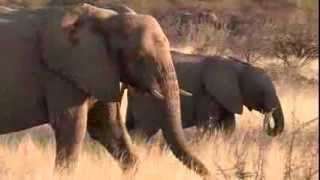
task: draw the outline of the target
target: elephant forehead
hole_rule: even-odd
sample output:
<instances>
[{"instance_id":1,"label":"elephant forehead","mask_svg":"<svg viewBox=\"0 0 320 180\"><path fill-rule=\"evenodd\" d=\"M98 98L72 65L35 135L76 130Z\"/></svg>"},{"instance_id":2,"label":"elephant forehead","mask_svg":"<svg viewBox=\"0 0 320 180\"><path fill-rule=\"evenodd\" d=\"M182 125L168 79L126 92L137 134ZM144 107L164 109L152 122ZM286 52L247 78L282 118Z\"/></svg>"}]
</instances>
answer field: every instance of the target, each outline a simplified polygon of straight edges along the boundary
<instances>
[{"instance_id":1,"label":"elephant forehead","mask_svg":"<svg viewBox=\"0 0 320 180\"><path fill-rule=\"evenodd\" d=\"M124 14L126 25L129 27L134 27L142 30L147 33L151 33L161 35L165 37L164 34L164 33L160 25L157 20L153 17L149 15L138 15L126 14L125 16Z\"/></svg>"},{"instance_id":2,"label":"elephant forehead","mask_svg":"<svg viewBox=\"0 0 320 180\"><path fill-rule=\"evenodd\" d=\"M107 22L104 28L114 33L118 33L125 37L133 37L138 40L136 41L141 41L141 38L147 41L148 42L168 42L168 41L162 29L159 24L152 16L146 15L123 14L121 14L108 19Z\"/></svg>"},{"instance_id":3,"label":"elephant forehead","mask_svg":"<svg viewBox=\"0 0 320 180\"><path fill-rule=\"evenodd\" d=\"M159 21L157 21L151 16L146 16L145 18L146 20L144 21L146 25L146 29L147 33L148 31L153 34L154 40L161 42L169 43L169 42L163 30L158 22Z\"/></svg>"},{"instance_id":4,"label":"elephant forehead","mask_svg":"<svg viewBox=\"0 0 320 180\"><path fill-rule=\"evenodd\" d=\"M141 19L143 19L142 21L148 29L149 28L155 29L154 28L157 30L162 30L159 23L158 22L155 18L149 15L141 15Z\"/></svg>"},{"instance_id":5,"label":"elephant forehead","mask_svg":"<svg viewBox=\"0 0 320 180\"><path fill-rule=\"evenodd\" d=\"M122 19L122 22L128 24L126 25L135 26L143 26L143 27L159 25L156 20L156 19L149 15L139 14L140 15L130 14L121 14L118 16L114 18L117 18Z\"/></svg>"}]
</instances>

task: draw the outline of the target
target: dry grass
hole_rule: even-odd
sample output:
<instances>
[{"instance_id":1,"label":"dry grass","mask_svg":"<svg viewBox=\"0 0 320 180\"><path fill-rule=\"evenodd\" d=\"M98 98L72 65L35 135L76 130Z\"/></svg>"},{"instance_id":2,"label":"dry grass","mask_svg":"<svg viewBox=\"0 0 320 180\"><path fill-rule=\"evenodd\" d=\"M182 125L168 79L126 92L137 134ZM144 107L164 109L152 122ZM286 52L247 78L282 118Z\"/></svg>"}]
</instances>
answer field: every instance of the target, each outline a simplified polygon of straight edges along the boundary
<instances>
[{"instance_id":1,"label":"dry grass","mask_svg":"<svg viewBox=\"0 0 320 180\"><path fill-rule=\"evenodd\" d=\"M229 139L218 134L211 137L206 137L197 142L190 143L191 148L209 168L216 179L250 179L259 180L270 179L274 180L281 179L317 179L319 175L318 162L319 151L318 146L318 119L311 120L318 116L318 87L309 87L293 88L285 84L277 84L277 88L282 101L286 119L286 126L285 131L281 136L274 138L268 137L262 133L262 116L257 113L247 111L241 116L237 116L237 130ZM161 150L158 145L148 145L135 140L135 147L138 151L142 162L137 167L137 171L123 174L120 169L117 161L113 160L111 156L97 146L87 141L79 162L78 167L73 174L66 176L53 173L54 147L54 141L50 133L44 133L43 129L35 128L30 134L30 130L23 133L17 133L0 137L0 179L16 180L24 179L28 180L57 179L106 179L110 180L129 179L141 180L145 179L162 180L168 179L195 180L201 178L183 166L167 149Z\"/></svg>"}]
</instances>

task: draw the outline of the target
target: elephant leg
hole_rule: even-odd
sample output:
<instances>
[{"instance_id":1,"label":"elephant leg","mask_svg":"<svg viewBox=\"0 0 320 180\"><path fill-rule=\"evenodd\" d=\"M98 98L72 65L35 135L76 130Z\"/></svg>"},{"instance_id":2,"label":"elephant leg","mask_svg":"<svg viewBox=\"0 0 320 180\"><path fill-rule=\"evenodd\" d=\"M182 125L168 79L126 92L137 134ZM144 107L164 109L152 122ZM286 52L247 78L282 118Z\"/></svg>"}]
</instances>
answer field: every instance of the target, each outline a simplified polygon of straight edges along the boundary
<instances>
[{"instance_id":1,"label":"elephant leg","mask_svg":"<svg viewBox=\"0 0 320 180\"><path fill-rule=\"evenodd\" d=\"M149 124L135 123L134 126L135 128L130 130L130 135L134 135L137 139L142 140L146 142L153 142L151 141L156 133L160 130L160 126L157 126L156 123L153 125L149 126L147 126L151 124Z\"/></svg>"},{"instance_id":2,"label":"elephant leg","mask_svg":"<svg viewBox=\"0 0 320 180\"><path fill-rule=\"evenodd\" d=\"M126 127L129 132L130 135L135 137L140 140L141 139L146 139L146 142L149 142L153 135L155 135L160 129L160 127L159 122L155 121L156 122L149 123L149 121L145 121L141 120L140 121L136 119L135 118L133 114L130 102L128 102L126 117L126 121L125 123Z\"/></svg>"},{"instance_id":3,"label":"elephant leg","mask_svg":"<svg viewBox=\"0 0 320 180\"><path fill-rule=\"evenodd\" d=\"M233 113L229 112L227 110L222 112L218 121L218 123L219 129L223 130L223 131L226 135L230 135L234 132L236 124L235 119L235 115Z\"/></svg>"},{"instance_id":4,"label":"elephant leg","mask_svg":"<svg viewBox=\"0 0 320 180\"><path fill-rule=\"evenodd\" d=\"M233 133L236 127L236 123L235 116L233 113L226 111L222 114L222 116L220 120L221 121L220 123L222 127L222 128L227 135L229 135Z\"/></svg>"},{"instance_id":5,"label":"elephant leg","mask_svg":"<svg viewBox=\"0 0 320 180\"><path fill-rule=\"evenodd\" d=\"M212 97L207 96L203 96L200 98L198 98L196 114L197 122L197 127L202 129L200 133L203 135L207 133L212 134L216 132L218 130L222 130L220 122L222 117L221 105L211 98Z\"/></svg>"},{"instance_id":6,"label":"elephant leg","mask_svg":"<svg viewBox=\"0 0 320 180\"><path fill-rule=\"evenodd\" d=\"M196 122L197 123L195 123L198 130L198 133L202 134L205 133L208 127L209 117L209 108L210 102L208 97L206 96L200 96L195 98L198 100L195 102L196 104L194 108L195 108L195 113L194 118Z\"/></svg>"},{"instance_id":7,"label":"elephant leg","mask_svg":"<svg viewBox=\"0 0 320 180\"><path fill-rule=\"evenodd\" d=\"M81 151L81 149L84 139L87 126L87 116L89 105L88 96L72 85L64 82L54 76L48 76L49 78L46 85L46 104L48 115L49 123L52 128L53 129L56 141L56 147L55 170L70 173L75 167Z\"/></svg>"},{"instance_id":8,"label":"elephant leg","mask_svg":"<svg viewBox=\"0 0 320 180\"><path fill-rule=\"evenodd\" d=\"M134 165L137 160L137 156L133 151L131 139L127 131L123 121L121 117L119 103L105 103L98 101L90 110L88 114L88 131L91 137L103 145L111 154L115 159L121 160L122 164L121 164L123 169L126 170Z\"/></svg>"},{"instance_id":9,"label":"elephant leg","mask_svg":"<svg viewBox=\"0 0 320 180\"><path fill-rule=\"evenodd\" d=\"M218 130L223 131L226 135L232 134L235 128L235 118L234 114L228 111L212 98L210 98L206 96L203 96L198 100L196 110L197 127L202 129L201 134L208 133L212 134Z\"/></svg>"},{"instance_id":10,"label":"elephant leg","mask_svg":"<svg viewBox=\"0 0 320 180\"><path fill-rule=\"evenodd\" d=\"M230 112L218 103L214 101L211 101L209 107L209 124L208 126L210 130L210 132L214 132L218 130L219 131L223 131L226 135L230 135L235 129L235 118L234 114Z\"/></svg>"},{"instance_id":11,"label":"elephant leg","mask_svg":"<svg viewBox=\"0 0 320 180\"><path fill-rule=\"evenodd\" d=\"M58 171L73 170L80 154L81 149L86 129L86 125L87 117L86 119L87 111L86 107L81 107L73 110L65 112L55 116L55 118L50 120L51 125L54 131L56 142L56 158L55 160L56 164L55 169Z\"/></svg>"},{"instance_id":12,"label":"elephant leg","mask_svg":"<svg viewBox=\"0 0 320 180\"><path fill-rule=\"evenodd\" d=\"M147 143L148 141L148 143L152 142L152 139L154 139L154 136L155 138L160 129L160 127L155 127L151 128L153 127L150 128L146 131L144 132L142 136L145 137Z\"/></svg>"}]
</instances>

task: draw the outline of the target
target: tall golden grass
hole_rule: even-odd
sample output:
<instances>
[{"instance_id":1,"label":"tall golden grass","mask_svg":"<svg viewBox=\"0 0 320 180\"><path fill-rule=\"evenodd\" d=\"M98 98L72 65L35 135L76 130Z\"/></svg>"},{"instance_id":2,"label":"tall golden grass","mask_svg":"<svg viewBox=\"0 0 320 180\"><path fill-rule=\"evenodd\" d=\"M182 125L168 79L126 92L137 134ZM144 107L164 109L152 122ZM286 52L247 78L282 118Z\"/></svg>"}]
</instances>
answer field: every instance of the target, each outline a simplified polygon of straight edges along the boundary
<instances>
[{"instance_id":1,"label":"tall golden grass","mask_svg":"<svg viewBox=\"0 0 320 180\"><path fill-rule=\"evenodd\" d=\"M250 179L261 180L268 179L272 180L289 179L318 179L319 175L318 122L318 86L302 87L292 87L287 83L277 84L278 93L282 102L285 115L285 131L278 137L272 138L265 135L262 131L262 116L258 113L245 111L243 115L237 117L237 127L235 132L229 139L220 134L204 137L198 141L189 141L190 147L209 168L212 172L215 179ZM146 144L138 139L134 139L135 147L140 157L140 162L136 167L136 171L129 171L123 174L118 163L100 147L87 139L76 170L72 174L64 175L53 172L55 152L54 147L54 139L51 132L47 133L47 128L42 127L11 135L0 136L0 179L15 180L72 179L83 180L92 179L125 180L129 179L138 180L195 180L201 178L180 163L167 148L161 149L158 144Z\"/></svg>"}]
</instances>

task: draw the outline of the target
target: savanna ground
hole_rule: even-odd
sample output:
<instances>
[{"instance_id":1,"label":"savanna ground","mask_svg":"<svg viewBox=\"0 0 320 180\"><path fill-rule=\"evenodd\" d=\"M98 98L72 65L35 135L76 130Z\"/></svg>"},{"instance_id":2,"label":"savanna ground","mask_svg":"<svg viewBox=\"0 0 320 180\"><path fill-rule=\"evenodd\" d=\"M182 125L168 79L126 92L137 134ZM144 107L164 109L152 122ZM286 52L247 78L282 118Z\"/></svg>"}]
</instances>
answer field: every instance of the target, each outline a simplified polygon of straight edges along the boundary
<instances>
[{"instance_id":1,"label":"savanna ground","mask_svg":"<svg viewBox=\"0 0 320 180\"><path fill-rule=\"evenodd\" d=\"M240 57L249 63L265 68L273 79L280 98L285 116L285 130L280 136L273 138L266 136L262 131L262 114L245 110L244 114L237 117L237 128L233 135L227 138L220 134L204 137L198 141L193 141L195 138L190 130L186 134L189 144L193 151L208 167L216 179L249 179L262 180L267 179L306 180L319 178L318 115L319 101L318 70L318 0L279 0L275 1L255 0L226 0L222 1L170 0L147 1L143 0L110 0L110 2L119 2L127 4L140 12L150 13L157 17L169 38L172 46L188 53L194 53L232 55ZM73 174L67 176L59 174L53 172L55 153L55 144L52 132L46 125L17 133L0 136L0 179L16 180L25 179L35 180L50 179L98 179L119 180L123 179L150 180L165 180L169 179L186 180L202 179L181 164L167 148L161 149L158 143L146 144L143 140L136 138L132 140L140 158L140 162L136 167L136 172L130 171L123 174L117 162L97 144L87 138L78 166ZM243 12L249 16L239 23L249 24L250 30L247 34L248 26L241 26L239 31L230 30L237 35L231 36L222 29L218 30L212 28L212 22L198 23L196 19L189 19L187 24L183 24L176 11L183 9L196 13L195 9L206 11L212 8L219 18L229 11L239 17L243 17ZM41 6L48 1L30 0L0 1L0 5L13 3L28 7ZM121 113L125 114L126 98L124 100ZM251 23L260 21L265 23ZM255 17L254 21L249 17Z\"/></svg>"}]
</instances>

